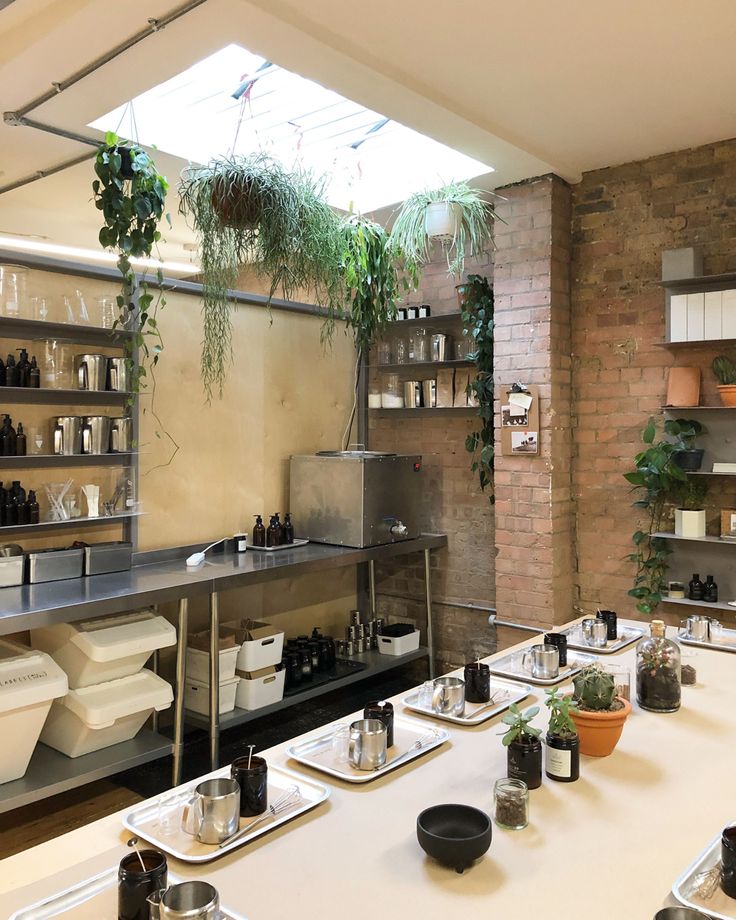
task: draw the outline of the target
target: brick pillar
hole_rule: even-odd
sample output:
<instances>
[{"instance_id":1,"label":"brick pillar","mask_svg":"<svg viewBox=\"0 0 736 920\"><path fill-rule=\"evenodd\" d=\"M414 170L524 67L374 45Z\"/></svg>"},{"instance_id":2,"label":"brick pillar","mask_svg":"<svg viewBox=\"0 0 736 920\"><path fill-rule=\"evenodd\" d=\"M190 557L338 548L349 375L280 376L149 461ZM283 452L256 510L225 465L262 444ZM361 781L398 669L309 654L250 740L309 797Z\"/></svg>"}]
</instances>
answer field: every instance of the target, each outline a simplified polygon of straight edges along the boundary
<instances>
[{"instance_id":1,"label":"brick pillar","mask_svg":"<svg viewBox=\"0 0 736 920\"><path fill-rule=\"evenodd\" d=\"M570 258L571 197L569 187L556 176L547 176L499 190L507 201L497 203L497 212L508 224L497 221L494 279L495 315L494 378L496 390L496 419L500 421L500 406L507 386L516 381L539 386L540 398L539 456L501 456L500 429L497 422L495 471L496 605L499 617L546 627L569 620L573 614L572 603L574 522L571 491L571 371L569 270Z\"/></svg>"}]
</instances>

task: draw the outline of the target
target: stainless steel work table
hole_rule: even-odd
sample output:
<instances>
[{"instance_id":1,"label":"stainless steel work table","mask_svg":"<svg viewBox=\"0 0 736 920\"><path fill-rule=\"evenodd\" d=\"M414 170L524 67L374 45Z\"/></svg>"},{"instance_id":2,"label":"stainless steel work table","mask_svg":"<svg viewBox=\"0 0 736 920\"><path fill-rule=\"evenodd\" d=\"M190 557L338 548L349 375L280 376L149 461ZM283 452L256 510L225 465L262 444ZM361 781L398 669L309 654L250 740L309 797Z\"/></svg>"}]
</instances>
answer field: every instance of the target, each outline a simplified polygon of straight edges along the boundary
<instances>
[{"instance_id":1,"label":"stainless steel work table","mask_svg":"<svg viewBox=\"0 0 736 920\"><path fill-rule=\"evenodd\" d=\"M185 559L196 547L186 547L136 555L133 568L126 572L0 590L0 636L57 623L69 623L90 617L120 613L141 606L178 602L178 632L173 743L156 731L141 732L134 740L72 760L40 744L37 748L25 777L0 786L0 813L83 784L173 753L173 783L181 781L184 728L184 696L189 599L209 596L211 632L214 646L219 629L219 598L220 592L298 575L368 563L371 610L375 610L374 562L421 551L424 556L427 614L427 650L378 664L356 676L360 678L427 654L433 673L430 571L430 551L447 545L447 536L432 534L397 543L361 549L314 544L274 553L213 554L197 568L187 569ZM208 722L213 769L218 766L220 721L219 716L219 657L210 647L210 715ZM324 689L338 688L350 679L323 685ZM227 725L246 720L250 715L237 721L231 717Z\"/></svg>"}]
</instances>

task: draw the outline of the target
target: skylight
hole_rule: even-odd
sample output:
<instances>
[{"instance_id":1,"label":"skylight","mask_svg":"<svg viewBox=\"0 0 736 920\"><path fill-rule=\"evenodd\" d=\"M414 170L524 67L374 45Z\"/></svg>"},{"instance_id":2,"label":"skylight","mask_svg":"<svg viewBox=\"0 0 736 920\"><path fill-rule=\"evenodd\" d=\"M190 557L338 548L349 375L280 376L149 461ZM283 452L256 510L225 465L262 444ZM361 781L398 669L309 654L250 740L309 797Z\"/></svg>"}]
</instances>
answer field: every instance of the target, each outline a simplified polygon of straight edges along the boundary
<instances>
[{"instance_id":1,"label":"skylight","mask_svg":"<svg viewBox=\"0 0 736 920\"><path fill-rule=\"evenodd\" d=\"M453 180L467 180L493 170L488 166L362 106L318 84L283 69L233 43L167 81L151 89L91 123L89 127L117 133L201 165L216 156L231 153L244 154L264 148L290 168L298 165L330 178L326 197L335 208L367 212L402 201L418 189L438 186Z\"/></svg>"}]
</instances>

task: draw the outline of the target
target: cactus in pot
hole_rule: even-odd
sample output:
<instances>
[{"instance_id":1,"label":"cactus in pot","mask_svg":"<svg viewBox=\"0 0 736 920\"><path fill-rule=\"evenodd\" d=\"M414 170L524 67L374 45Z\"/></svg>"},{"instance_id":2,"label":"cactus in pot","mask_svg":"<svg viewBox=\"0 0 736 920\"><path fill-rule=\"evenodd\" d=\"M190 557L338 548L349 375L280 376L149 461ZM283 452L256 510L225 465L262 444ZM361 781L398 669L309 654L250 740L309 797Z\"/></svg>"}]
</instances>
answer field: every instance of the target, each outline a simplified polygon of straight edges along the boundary
<instances>
[{"instance_id":1,"label":"cactus in pot","mask_svg":"<svg viewBox=\"0 0 736 920\"><path fill-rule=\"evenodd\" d=\"M596 663L583 668L573 681L574 687L573 698L577 708L570 712L575 723L580 741L580 752L593 756L607 756L613 751L621 735L625 721L631 711L631 705L628 701L616 696L614 676Z\"/></svg>"},{"instance_id":2,"label":"cactus in pot","mask_svg":"<svg viewBox=\"0 0 736 920\"><path fill-rule=\"evenodd\" d=\"M736 361L726 355L718 355L712 362L712 369L719 382L718 390L722 402L724 406L736 406Z\"/></svg>"}]
</instances>

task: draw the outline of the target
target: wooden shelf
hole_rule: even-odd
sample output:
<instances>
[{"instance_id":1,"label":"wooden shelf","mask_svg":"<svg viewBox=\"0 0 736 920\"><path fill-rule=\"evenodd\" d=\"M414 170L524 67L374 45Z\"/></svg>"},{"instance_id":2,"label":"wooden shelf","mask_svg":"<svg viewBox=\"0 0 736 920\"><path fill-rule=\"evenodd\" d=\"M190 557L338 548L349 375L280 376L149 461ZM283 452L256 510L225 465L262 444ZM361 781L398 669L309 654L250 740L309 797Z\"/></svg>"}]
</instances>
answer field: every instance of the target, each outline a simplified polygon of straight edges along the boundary
<instances>
[{"instance_id":1,"label":"wooden shelf","mask_svg":"<svg viewBox=\"0 0 736 920\"><path fill-rule=\"evenodd\" d=\"M81 344L91 344L103 347L123 347L133 336L134 332L118 329L112 330L94 326L79 325L68 323L59 323L11 317L0 317L0 338L9 338L35 341L53 339Z\"/></svg>"},{"instance_id":2,"label":"wooden shelf","mask_svg":"<svg viewBox=\"0 0 736 920\"><path fill-rule=\"evenodd\" d=\"M462 322L462 313L458 311L452 313L432 315L424 318L407 320L396 320L386 324L393 330L415 326L442 326L454 324Z\"/></svg>"},{"instance_id":3,"label":"wooden shelf","mask_svg":"<svg viewBox=\"0 0 736 920\"><path fill-rule=\"evenodd\" d=\"M116 405L125 404L132 395L128 392L85 390L19 387L12 387L2 386L0 390L0 406L4 403L15 403L60 405Z\"/></svg>"},{"instance_id":4,"label":"wooden shelf","mask_svg":"<svg viewBox=\"0 0 736 920\"><path fill-rule=\"evenodd\" d=\"M719 537L706 535L705 537L698 538L681 536L670 532L655 532L651 536L673 540L686 541L690 542L701 543L729 545L736 547L736 539L726 539Z\"/></svg>"},{"instance_id":5,"label":"wooden shelf","mask_svg":"<svg viewBox=\"0 0 736 920\"><path fill-rule=\"evenodd\" d=\"M688 475L705 476L736 476L736 472L724 472L706 471L701 470L697 471L687 471Z\"/></svg>"},{"instance_id":6,"label":"wooden shelf","mask_svg":"<svg viewBox=\"0 0 736 920\"><path fill-rule=\"evenodd\" d=\"M379 417L409 416L420 417L439 417L451 415L464 416L470 416L477 415L478 408L474 407L463 407L457 408L440 407L436 408L423 408L369 409L369 414Z\"/></svg>"},{"instance_id":7,"label":"wooden shelf","mask_svg":"<svg viewBox=\"0 0 736 920\"><path fill-rule=\"evenodd\" d=\"M467 367L474 366L474 362L468 359L453 359L453 360L419 362L411 362L400 364L372 364L368 365L369 369L376 370L382 372L410 371L415 369L420 370L429 370L437 368L444 368Z\"/></svg>"},{"instance_id":8,"label":"wooden shelf","mask_svg":"<svg viewBox=\"0 0 736 920\"><path fill-rule=\"evenodd\" d=\"M669 350L673 350L702 347L725 347L736 345L736 339L710 339L708 340L686 341L664 342L655 343L656 347L664 348Z\"/></svg>"},{"instance_id":9,"label":"wooden shelf","mask_svg":"<svg viewBox=\"0 0 736 920\"><path fill-rule=\"evenodd\" d=\"M121 512L111 515L101 515L97 517L79 517L63 521L42 521L38 524L8 525L0 527L0 536L11 533L22 533L31 535L51 530L77 529L81 528L107 526L124 522L136 517L140 517L142 513Z\"/></svg>"},{"instance_id":10,"label":"wooden shelf","mask_svg":"<svg viewBox=\"0 0 736 920\"><path fill-rule=\"evenodd\" d=\"M42 454L21 456L0 457L0 470L13 469L35 469L57 467L104 466L126 466L131 464L138 453L134 451L116 453L71 455Z\"/></svg>"},{"instance_id":11,"label":"wooden shelf","mask_svg":"<svg viewBox=\"0 0 736 920\"><path fill-rule=\"evenodd\" d=\"M685 288L700 288L704 290L715 287L723 287L729 285L736 287L736 271L726 273L682 279L664 280L657 282L660 286L668 289L677 290Z\"/></svg>"}]
</instances>

